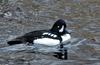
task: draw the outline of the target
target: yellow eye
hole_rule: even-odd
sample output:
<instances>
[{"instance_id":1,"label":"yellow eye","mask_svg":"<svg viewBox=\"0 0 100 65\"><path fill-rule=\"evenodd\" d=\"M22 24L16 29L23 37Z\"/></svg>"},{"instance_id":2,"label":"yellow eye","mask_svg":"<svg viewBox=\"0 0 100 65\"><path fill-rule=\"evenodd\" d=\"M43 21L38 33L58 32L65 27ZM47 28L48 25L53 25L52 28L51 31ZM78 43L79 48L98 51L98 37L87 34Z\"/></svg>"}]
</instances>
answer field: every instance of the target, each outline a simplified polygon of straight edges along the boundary
<instances>
[{"instance_id":1,"label":"yellow eye","mask_svg":"<svg viewBox=\"0 0 100 65\"><path fill-rule=\"evenodd\" d=\"M59 28L61 26L56 26Z\"/></svg>"}]
</instances>

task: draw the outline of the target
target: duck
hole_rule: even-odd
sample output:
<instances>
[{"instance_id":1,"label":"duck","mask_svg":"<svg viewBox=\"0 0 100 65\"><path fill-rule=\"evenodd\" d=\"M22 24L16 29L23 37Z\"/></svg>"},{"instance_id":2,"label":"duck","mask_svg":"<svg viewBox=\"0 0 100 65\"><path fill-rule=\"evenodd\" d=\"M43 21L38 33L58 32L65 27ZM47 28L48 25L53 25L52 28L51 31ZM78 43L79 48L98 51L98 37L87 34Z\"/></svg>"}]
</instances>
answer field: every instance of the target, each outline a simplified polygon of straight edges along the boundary
<instances>
[{"instance_id":1,"label":"duck","mask_svg":"<svg viewBox=\"0 0 100 65\"><path fill-rule=\"evenodd\" d=\"M58 19L60 20L57 20L54 24L51 29L45 30L38 30L30 32L18 37L7 42L9 45L21 44L22 43L28 43L26 42L33 44L40 44L50 46L60 45L58 44L68 41L70 38L71 40L71 35L70 34L66 29L67 26L66 25L65 21L62 19Z\"/></svg>"}]
</instances>

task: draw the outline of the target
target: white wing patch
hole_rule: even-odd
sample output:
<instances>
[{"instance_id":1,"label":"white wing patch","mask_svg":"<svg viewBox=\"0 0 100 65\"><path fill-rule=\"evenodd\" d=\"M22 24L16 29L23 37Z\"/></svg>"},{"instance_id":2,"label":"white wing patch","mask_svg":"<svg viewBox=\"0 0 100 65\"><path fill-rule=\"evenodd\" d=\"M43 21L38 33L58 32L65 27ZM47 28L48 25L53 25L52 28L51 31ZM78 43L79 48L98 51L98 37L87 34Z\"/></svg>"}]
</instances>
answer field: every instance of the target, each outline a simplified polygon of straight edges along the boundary
<instances>
[{"instance_id":1,"label":"white wing patch","mask_svg":"<svg viewBox=\"0 0 100 65\"><path fill-rule=\"evenodd\" d=\"M52 37L56 38L57 36L57 35L50 33L46 32L41 35L50 35Z\"/></svg>"},{"instance_id":2,"label":"white wing patch","mask_svg":"<svg viewBox=\"0 0 100 65\"><path fill-rule=\"evenodd\" d=\"M47 35L49 33L46 32L41 35Z\"/></svg>"},{"instance_id":3,"label":"white wing patch","mask_svg":"<svg viewBox=\"0 0 100 65\"><path fill-rule=\"evenodd\" d=\"M58 36L56 35L52 36L55 38Z\"/></svg>"}]
</instances>

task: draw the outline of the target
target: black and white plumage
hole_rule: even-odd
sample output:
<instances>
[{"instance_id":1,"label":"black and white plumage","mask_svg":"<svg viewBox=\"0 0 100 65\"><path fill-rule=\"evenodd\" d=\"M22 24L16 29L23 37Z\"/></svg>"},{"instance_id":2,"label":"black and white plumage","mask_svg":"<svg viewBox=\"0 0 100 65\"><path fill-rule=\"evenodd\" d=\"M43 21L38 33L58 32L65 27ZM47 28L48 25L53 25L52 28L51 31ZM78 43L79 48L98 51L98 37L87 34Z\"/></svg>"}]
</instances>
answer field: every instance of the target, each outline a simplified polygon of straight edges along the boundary
<instances>
[{"instance_id":1,"label":"black and white plumage","mask_svg":"<svg viewBox=\"0 0 100 65\"><path fill-rule=\"evenodd\" d=\"M11 45L23 43L30 42L28 43L41 44L51 46L57 45L70 39L71 37L69 32L67 31L66 30L66 24L64 20L60 19L56 21L53 26L50 30L40 30L34 31L27 33L24 35L16 38L10 41L8 41L8 44Z\"/></svg>"}]
</instances>

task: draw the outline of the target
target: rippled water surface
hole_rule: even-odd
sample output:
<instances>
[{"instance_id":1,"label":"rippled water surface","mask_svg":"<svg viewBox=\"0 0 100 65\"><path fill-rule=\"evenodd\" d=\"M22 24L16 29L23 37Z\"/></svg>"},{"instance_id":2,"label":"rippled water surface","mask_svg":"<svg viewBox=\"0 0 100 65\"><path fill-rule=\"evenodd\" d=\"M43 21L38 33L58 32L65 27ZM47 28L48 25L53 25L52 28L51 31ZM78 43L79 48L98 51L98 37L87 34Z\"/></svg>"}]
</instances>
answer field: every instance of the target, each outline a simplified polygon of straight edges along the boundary
<instances>
[{"instance_id":1,"label":"rippled water surface","mask_svg":"<svg viewBox=\"0 0 100 65\"><path fill-rule=\"evenodd\" d=\"M10 0L7 2L6 0L6 3L1 3L2 0L0 2L0 49L0 64L4 64L3 65L7 64L12 65L33 65L33 64L38 65L75 65L100 65L100 1L98 0ZM69 60L64 60L62 61L52 56L47 54L48 55L41 54L27 53L24 51L28 49L22 45L18 46L14 46L14 48L15 50L18 48L23 48L25 50L21 52L20 51L21 49L18 51L20 52L16 51L14 51L10 53L9 48L11 49L13 47L9 47L6 42L8 42L7 41L19 36L31 31L43 29L50 29L54 22L59 19L63 19L66 21L67 27L68 30L71 31L72 39L71 46L70 44L65 47L67 47L69 48L68 53L69 51ZM7 52L1 52L3 47Z\"/></svg>"}]
</instances>

